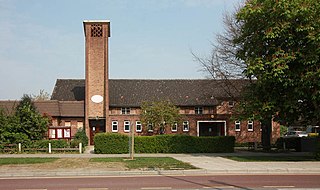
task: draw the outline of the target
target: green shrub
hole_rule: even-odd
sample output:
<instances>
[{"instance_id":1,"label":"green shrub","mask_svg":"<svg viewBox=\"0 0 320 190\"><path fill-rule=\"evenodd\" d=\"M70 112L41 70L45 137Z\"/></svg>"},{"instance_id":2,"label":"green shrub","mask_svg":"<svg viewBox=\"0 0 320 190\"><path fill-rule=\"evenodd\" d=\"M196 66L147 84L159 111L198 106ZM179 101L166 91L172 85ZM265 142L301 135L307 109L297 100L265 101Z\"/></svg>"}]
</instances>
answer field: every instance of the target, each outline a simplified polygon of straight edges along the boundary
<instances>
[{"instance_id":1,"label":"green shrub","mask_svg":"<svg viewBox=\"0 0 320 190\"><path fill-rule=\"evenodd\" d=\"M79 148L79 143L83 143L82 142L81 140L73 139L70 143L70 148Z\"/></svg>"},{"instance_id":2,"label":"green shrub","mask_svg":"<svg viewBox=\"0 0 320 190\"><path fill-rule=\"evenodd\" d=\"M62 140L39 140L32 143L32 145L28 148L36 148L34 149L41 148L46 148L46 150L49 146L49 143L51 143L51 147L54 148L68 148L70 147L68 143L66 142L68 141Z\"/></svg>"},{"instance_id":3,"label":"green shrub","mask_svg":"<svg viewBox=\"0 0 320 190\"><path fill-rule=\"evenodd\" d=\"M81 142L83 147L87 146L88 144L88 138L87 136L84 128L83 128L79 130L78 130L75 135L73 141L77 141L76 142L72 142L75 143L77 142L79 144Z\"/></svg>"},{"instance_id":4,"label":"green shrub","mask_svg":"<svg viewBox=\"0 0 320 190\"><path fill-rule=\"evenodd\" d=\"M135 137L135 152L138 153L204 153L227 152L233 152L234 150L235 138L232 136L210 137L199 137L183 135L159 135L155 136L141 136ZM129 145L129 136L115 133L102 133L96 135L94 140L95 146L95 153L104 154L113 154L128 153Z\"/></svg>"},{"instance_id":5,"label":"green shrub","mask_svg":"<svg viewBox=\"0 0 320 190\"><path fill-rule=\"evenodd\" d=\"M279 149L283 149L283 143L285 143L285 148L288 149L294 149L299 152L301 151L301 139L300 137L296 137L284 138L282 137L278 139L276 143L276 147Z\"/></svg>"},{"instance_id":6,"label":"green shrub","mask_svg":"<svg viewBox=\"0 0 320 190\"><path fill-rule=\"evenodd\" d=\"M96 134L94 138L95 149L95 153L100 154L120 154L127 153L129 152L128 148L129 142L129 137L126 135L115 133L98 133L100 134Z\"/></svg>"}]
</instances>

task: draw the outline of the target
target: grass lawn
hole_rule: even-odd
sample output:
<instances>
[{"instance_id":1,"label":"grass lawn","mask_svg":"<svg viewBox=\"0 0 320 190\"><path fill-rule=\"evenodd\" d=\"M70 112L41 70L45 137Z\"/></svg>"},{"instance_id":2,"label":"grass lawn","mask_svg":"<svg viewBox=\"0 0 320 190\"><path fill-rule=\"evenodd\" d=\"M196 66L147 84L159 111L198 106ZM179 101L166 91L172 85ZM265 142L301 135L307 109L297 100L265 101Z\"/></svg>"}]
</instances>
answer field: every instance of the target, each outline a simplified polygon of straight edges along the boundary
<instances>
[{"instance_id":1,"label":"grass lawn","mask_svg":"<svg viewBox=\"0 0 320 190\"><path fill-rule=\"evenodd\" d=\"M32 164L43 163L52 162L60 158L0 158L0 165L18 164Z\"/></svg>"},{"instance_id":2,"label":"grass lawn","mask_svg":"<svg viewBox=\"0 0 320 190\"><path fill-rule=\"evenodd\" d=\"M93 162L106 162L123 163L125 164L127 168L132 169L156 169L156 168L168 170L176 170L193 169L197 169L197 168L187 163L182 162L177 160L170 157L137 157L133 160L132 160L121 158L91 158L90 161Z\"/></svg>"},{"instance_id":3,"label":"grass lawn","mask_svg":"<svg viewBox=\"0 0 320 190\"><path fill-rule=\"evenodd\" d=\"M292 157L288 156L273 156L275 157L269 156L227 156L223 158L227 158L233 160L243 162L262 162L266 161L277 162L284 162L288 161L292 162L307 161L316 161L314 157L312 156L296 156Z\"/></svg>"}]
</instances>

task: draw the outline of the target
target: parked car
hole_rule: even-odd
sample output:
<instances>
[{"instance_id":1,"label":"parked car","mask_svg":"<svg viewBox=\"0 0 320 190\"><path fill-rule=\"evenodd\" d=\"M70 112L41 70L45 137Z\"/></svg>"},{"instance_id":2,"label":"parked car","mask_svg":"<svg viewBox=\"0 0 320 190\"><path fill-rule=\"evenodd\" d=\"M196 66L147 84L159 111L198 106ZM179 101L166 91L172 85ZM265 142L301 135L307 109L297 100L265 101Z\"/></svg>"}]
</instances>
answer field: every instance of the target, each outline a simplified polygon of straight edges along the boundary
<instances>
[{"instance_id":1,"label":"parked car","mask_svg":"<svg viewBox=\"0 0 320 190\"><path fill-rule=\"evenodd\" d=\"M285 138L296 137L308 137L308 133L305 131L291 131L287 132L284 136Z\"/></svg>"},{"instance_id":2,"label":"parked car","mask_svg":"<svg viewBox=\"0 0 320 190\"><path fill-rule=\"evenodd\" d=\"M320 131L320 127L318 126L308 126L306 131L308 134L308 136L314 137L319 136Z\"/></svg>"}]
</instances>

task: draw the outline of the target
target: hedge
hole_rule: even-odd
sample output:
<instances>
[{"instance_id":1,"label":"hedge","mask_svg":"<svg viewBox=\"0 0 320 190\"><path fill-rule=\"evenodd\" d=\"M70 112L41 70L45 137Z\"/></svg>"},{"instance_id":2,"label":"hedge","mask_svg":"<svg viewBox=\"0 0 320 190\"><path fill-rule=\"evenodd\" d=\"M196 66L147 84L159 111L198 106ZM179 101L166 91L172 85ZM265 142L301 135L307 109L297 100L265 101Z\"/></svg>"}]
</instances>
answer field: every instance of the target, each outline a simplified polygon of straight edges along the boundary
<instances>
[{"instance_id":1,"label":"hedge","mask_svg":"<svg viewBox=\"0 0 320 190\"><path fill-rule=\"evenodd\" d=\"M276 142L276 147L279 149L283 149L283 145L285 142L285 148L288 149L294 149L298 152L301 152L301 137L296 137L284 138L283 137L279 138Z\"/></svg>"},{"instance_id":2,"label":"hedge","mask_svg":"<svg viewBox=\"0 0 320 190\"><path fill-rule=\"evenodd\" d=\"M135 152L138 153L203 153L232 152L234 151L235 137L231 136L207 137L199 137L183 135L158 135L156 136L139 136L135 137ZM101 133L96 135L94 139L95 147L95 153L102 154L120 154L129 152L129 136L121 134L115 133Z\"/></svg>"}]
</instances>

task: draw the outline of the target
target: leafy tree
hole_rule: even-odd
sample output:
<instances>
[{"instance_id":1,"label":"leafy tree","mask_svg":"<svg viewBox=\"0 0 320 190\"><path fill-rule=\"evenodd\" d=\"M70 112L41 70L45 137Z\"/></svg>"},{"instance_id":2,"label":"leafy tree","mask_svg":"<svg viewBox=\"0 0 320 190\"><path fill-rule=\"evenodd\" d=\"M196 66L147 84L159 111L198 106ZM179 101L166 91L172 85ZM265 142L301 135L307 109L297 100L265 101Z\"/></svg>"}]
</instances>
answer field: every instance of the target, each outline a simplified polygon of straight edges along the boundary
<instances>
[{"instance_id":1,"label":"leafy tree","mask_svg":"<svg viewBox=\"0 0 320 190\"><path fill-rule=\"evenodd\" d=\"M273 114L276 120L282 123L289 124L300 120L307 124L320 123L320 85L319 81L320 75L319 59L320 53L320 2L317 0L248 0L237 14L237 22L241 24L241 32L233 41L237 47L237 58L243 61L246 65L244 72L245 76L250 79L256 79L247 90L244 95L245 98L242 104L243 111L255 118L262 120L262 126L270 133L270 119ZM264 138L270 138L268 135Z\"/></svg>"},{"instance_id":2,"label":"leafy tree","mask_svg":"<svg viewBox=\"0 0 320 190\"><path fill-rule=\"evenodd\" d=\"M34 105L30 96L26 95L24 95L16 109L15 115L20 124L20 126L17 131L27 135L30 140L40 140L44 138L44 135L47 130L48 123L49 123L48 119L42 116L36 109Z\"/></svg>"},{"instance_id":3,"label":"leafy tree","mask_svg":"<svg viewBox=\"0 0 320 190\"><path fill-rule=\"evenodd\" d=\"M142 111L141 118L142 123L146 125L151 124L153 125L153 129L156 130L158 129L160 132L160 134L164 133L165 128L168 124L169 126L173 125L181 120L181 117L179 113L179 109L175 106L169 101L155 101L153 102L143 102L141 107Z\"/></svg>"},{"instance_id":4,"label":"leafy tree","mask_svg":"<svg viewBox=\"0 0 320 190\"><path fill-rule=\"evenodd\" d=\"M217 35L217 43L213 45L212 55L208 58L202 59L196 58L207 72L214 78L228 80L234 78L240 78L243 76L251 81L250 85L246 89L242 91L242 99L238 111L240 119L249 119L261 121L263 134L263 145L270 146L271 120L279 121L281 124L288 125L298 121L307 124L314 124L319 125L320 121L320 84L319 80L320 76L319 57L320 52L319 48L320 36L320 2L316 0L246 0L244 5L238 8L234 13L228 14L224 17L225 32ZM230 86L224 89L230 89Z\"/></svg>"}]
</instances>

